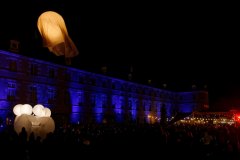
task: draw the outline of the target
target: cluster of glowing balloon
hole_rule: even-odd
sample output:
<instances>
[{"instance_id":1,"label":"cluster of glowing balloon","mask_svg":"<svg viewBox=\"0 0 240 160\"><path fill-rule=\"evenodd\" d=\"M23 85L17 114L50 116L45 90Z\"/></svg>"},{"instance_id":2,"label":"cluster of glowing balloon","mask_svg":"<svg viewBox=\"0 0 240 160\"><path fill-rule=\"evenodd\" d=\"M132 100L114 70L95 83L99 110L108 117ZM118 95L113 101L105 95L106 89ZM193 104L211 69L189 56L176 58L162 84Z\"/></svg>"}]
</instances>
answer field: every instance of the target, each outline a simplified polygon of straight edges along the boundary
<instances>
[{"instance_id":1,"label":"cluster of glowing balloon","mask_svg":"<svg viewBox=\"0 0 240 160\"><path fill-rule=\"evenodd\" d=\"M22 130L23 126L24 127L28 135L28 136L33 132L36 138L38 136L42 138L43 139L45 139L47 134L51 132L54 132L55 128L55 124L53 119L51 117L51 111L50 109L43 106L44 105L39 104L35 105L32 109L32 106L28 104L18 104L14 106L13 111L16 116L14 122L14 130L19 134Z\"/></svg>"},{"instance_id":2,"label":"cluster of glowing balloon","mask_svg":"<svg viewBox=\"0 0 240 160\"><path fill-rule=\"evenodd\" d=\"M64 56L68 58L74 57L75 56L79 54L78 50L73 42L69 36L68 33L64 20L61 15L53 11L46 11L40 15L37 22L37 26L40 33L42 37L44 47L46 47L57 56Z\"/></svg>"},{"instance_id":3,"label":"cluster of glowing balloon","mask_svg":"<svg viewBox=\"0 0 240 160\"><path fill-rule=\"evenodd\" d=\"M16 116L19 116L23 114L30 115L31 115L33 111L34 115L38 116L39 117L50 117L51 115L51 111L50 109L43 106L44 105L39 104L35 105L32 109L32 106L28 104L18 104L14 106L13 111Z\"/></svg>"}]
</instances>

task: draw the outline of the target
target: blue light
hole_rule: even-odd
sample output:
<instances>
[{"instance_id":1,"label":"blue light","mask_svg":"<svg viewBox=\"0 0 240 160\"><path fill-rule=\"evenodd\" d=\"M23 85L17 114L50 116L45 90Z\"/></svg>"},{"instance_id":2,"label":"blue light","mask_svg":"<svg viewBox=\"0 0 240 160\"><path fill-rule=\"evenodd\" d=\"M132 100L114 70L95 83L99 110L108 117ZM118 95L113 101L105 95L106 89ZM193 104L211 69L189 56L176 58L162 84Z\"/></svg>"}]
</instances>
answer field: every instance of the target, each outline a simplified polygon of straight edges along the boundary
<instances>
[{"instance_id":1,"label":"blue light","mask_svg":"<svg viewBox=\"0 0 240 160\"><path fill-rule=\"evenodd\" d=\"M72 113L80 113L81 111L81 107L79 106L72 106Z\"/></svg>"},{"instance_id":2,"label":"blue light","mask_svg":"<svg viewBox=\"0 0 240 160\"><path fill-rule=\"evenodd\" d=\"M120 114L115 114L116 118L116 122L120 123L123 122L123 115L119 113Z\"/></svg>"},{"instance_id":3,"label":"blue light","mask_svg":"<svg viewBox=\"0 0 240 160\"><path fill-rule=\"evenodd\" d=\"M121 114L122 113L122 109L114 109L114 112L117 114Z\"/></svg>"},{"instance_id":4,"label":"blue light","mask_svg":"<svg viewBox=\"0 0 240 160\"><path fill-rule=\"evenodd\" d=\"M103 110L102 108L96 108L95 106L94 110L96 114L100 114L104 111Z\"/></svg>"},{"instance_id":5,"label":"blue light","mask_svg":"<svg viewBox=\"0 0 240 160\"><path fill-rule=\"evenodd\" d=\"M132 110L131 112L132 118L132 120L136 120L137 111L136 110Z\"/></svg>"},{"instance_id":6,"label":"blue light","mask_svg":"<svg viewBox=\"0 0 240 160\"><path fill-rule=\"evenodd\" d=\"M70 118L70 122L74 124L76 124L80 122L80 114L78 113L71 113Z\"/></svg>"},{"instance_id":7,"label":"blue light","mask_svg":"<svg viewBox=\"0 0 240 160\"><path fill-rule=\"evenodd\" d=\"M2 67L0 71L4 77L0 77L0 116L4 121L8 116L12 114L12 107L18 103L28 103L32 105L35 105L39 103L49 108L53 111L52 114L63 114L69 116L72 123L77 123L85 120L86 114L89 114L98 123L102 122L104 116L109 113L118 122L123 122L125 117L127 117L132 120L140 119L141 121L145 118L148 123L149 121L148 115L151 114L158 117L161 117L161 108L162 104L165 104L167 113L167 117L170 117L175 106L181 112L190 112L194 110L196 106L204 106L194 98L201 92L184 92L178 93L170 91L164 91L160 89L147 86L97 74L84 71L77 69L51 63L27 57L17 54L0 50L0 53L3 60ZM8 70L8 65L9 59L18 63L17 66L21 66L15 71ZM39 69L36 75L31 75L28 70L33 62ZM48 72L50 68L56 70L56 77L50 77ZM66 73L71 75L69 81L63 78ZM109 85L103 87L103 82L109 84ZM153 98L151 92L157 92ZM32 92L28 92L32 85ZM83 80L80 84L79 79ZM115 86L112 88L108 86L110 86Z\"/></svg>"},{"instance_id":8,"label":"blue light","mask_svg":"<svg viewBox=\"0 0 240 160\"><path fill-rule=\"evenodd\" d=\"M188 113L193 111L193 104L189 103L191 104L186 104L188 103L184 104L181 104L180 107L180 111L186 113Z\"/></svg>"},{"instance_id":9,"label":"blue light","mask_svg":"<svg viewBox=\"0 0 240 160\"><path fill-rule=\"evenodd\" d=\"M103 114L96 114L96 118L95 118L97 123L102 123L103 121Z\"/></svg>"}]
</instances>

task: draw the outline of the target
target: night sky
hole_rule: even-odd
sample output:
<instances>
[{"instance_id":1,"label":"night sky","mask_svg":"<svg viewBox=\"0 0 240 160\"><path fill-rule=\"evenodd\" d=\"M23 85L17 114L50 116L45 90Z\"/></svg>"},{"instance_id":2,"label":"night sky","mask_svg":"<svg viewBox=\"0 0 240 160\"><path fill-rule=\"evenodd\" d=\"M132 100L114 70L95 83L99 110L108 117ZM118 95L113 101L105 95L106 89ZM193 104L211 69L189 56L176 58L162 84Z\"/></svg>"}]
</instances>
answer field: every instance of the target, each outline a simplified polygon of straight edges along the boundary
<instances>
[{"instance_id":1,"label":"night sky","mask_svg":"<svg viewBox=\"0 0 240 160\"><path fill-rule=\"evenodd\" d=\"M80 53L73 61L73 65L77 64L79 68L97 70L102 66L106 65L110 68L116 66L125 66L125 69L133 65L133 80L144 82L151 78L153 85L161 86L164 82L178 89L190 88L192 84L202 87L208 84L210 103L213 105L219 104L220 98L226 98L233 97L234 101L223 102L230 106L239 106L238 101L240 84L239 71L240 65L238 56L239 50L239 19L237 10L225 4L164 4L149 2L128 2L121 3L116 2L92 3L87 4L73 0L27 0L23 3L17 0L7 1L5 8L10 8L6 11L0 10L1 21L0 40L1 48L8 48L8 39L19 39L21 42L22 51L28 55L39 58L58 60L60 57L55 57L50 53L42 54L48 51L41 46L41 39L36 24L38 16L43 12L49 10L55 11L62 15L65 21L70 36L76 45Z\"/></svg>"}]
</instances>

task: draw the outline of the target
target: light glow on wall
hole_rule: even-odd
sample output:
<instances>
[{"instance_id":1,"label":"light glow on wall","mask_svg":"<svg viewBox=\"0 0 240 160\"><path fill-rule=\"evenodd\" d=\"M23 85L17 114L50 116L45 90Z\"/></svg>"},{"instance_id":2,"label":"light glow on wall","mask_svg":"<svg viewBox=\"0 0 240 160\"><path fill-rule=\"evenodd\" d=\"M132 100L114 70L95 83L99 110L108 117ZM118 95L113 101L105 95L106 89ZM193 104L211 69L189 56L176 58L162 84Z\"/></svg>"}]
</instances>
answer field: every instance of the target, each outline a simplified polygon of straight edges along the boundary
<instances>
[{"instance_id":1,"label":"light glow on wall","mask_svg":"<svg viewBox=\"0 0 240 160\"><path fill-rule=\"evenodd\" d=\"M186 113L192 112L193 108L193 104L189 103L183 103L185 104L181 104L179 109L180 109L181 112Z\"/></svg>"},{"instance_id":2,"label":"light glow on wall","mask_svg":"<svg viewBox=\"0 0 240 160\"><path fill-rule=\"evenodd\" d=\"M55 117L62 116L64 120L69 120L75 123L82 122L86 122L85 118L91 120L101 121L102 117L107 117L109 113L111 118L121 122L124 120L135 120L137 115L138 122L143 122L143 121L149 113L158 117L161 117L161 105L165 103L167 111L167 117L170 117L173 109L172 108L177 107L178 111L183 112L190 112L198 106L204 106L202 100L198 102L194 97L200 93L196 92L166 92L159 89L114 78L100 75L69 67L57 65L55 64L9 52L0 50L0 54L3 62L1 70L3 77L0 77L0 86L1 90L0 95L1 100L0 105L0 115L2 124L7 124L8 120L7 119L13 120L12 115L12 106L19 102L41 103L49 107L54 111ZM51 110L47 109L43 106L34 106L31 111L30 105L24 104L19 104L14 107L13 112L16 116L27 115L31 114L31 115L39 117L45 116L50 117L51 115ZM29 69L34 63L38 68L38 74L34 75L34 80L29 78ZM12 72L8 67L10 66L9 59L16 64L16 71ZM61 86L65 86L64 90L70 91L65 105L65 100L66 96L62 92ZM34 86L35 89L34 96L29 95L29 86ZM69 80L56 77L60 74L61 77L68 73L70 76ZM59 40L53 41L51 43L61 43L65 38L60 36ZM49 78L49 71L50 69L54 71L54 76ZM59 29L54 29L56 36L61 30L61 25ZM106 81L108 85L102 86ZM17 67L22 65L24 63L24 67ZM150 92L157 93L152 95ZM58 21L58 17L54 20ZM89 82L94 81L94 84ZM57 120L62 120L61 117ZM37 124L36 121L32 124Z\"/></svg>"}]
</instances>

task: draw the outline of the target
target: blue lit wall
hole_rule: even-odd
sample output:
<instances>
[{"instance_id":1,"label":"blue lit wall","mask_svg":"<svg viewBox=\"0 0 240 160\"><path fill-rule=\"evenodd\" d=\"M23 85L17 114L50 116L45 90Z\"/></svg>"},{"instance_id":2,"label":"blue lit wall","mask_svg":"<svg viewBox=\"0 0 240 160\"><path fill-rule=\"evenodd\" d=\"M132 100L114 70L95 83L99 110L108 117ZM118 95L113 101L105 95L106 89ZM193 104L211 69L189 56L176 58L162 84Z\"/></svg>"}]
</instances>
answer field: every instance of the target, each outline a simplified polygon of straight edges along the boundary
<instances>
[{"instance_id":1,"label":"blue lit wall","mask_svg":"<svg viewBox=\"0 0 240 160\"><path fill-rule=\"evenodd\" d=\"M51 109L53 117L57 119L66 119L73 123L90 122L95 122L100 123L113 117L116 122L123 122L127 119L131 121L145 122L149 123L158 122L161 115L161 105L165 104L167 111L167 116L170 117L175 108L182 112L190 112L197 109L205 104L208 104L208 99L197 100L198 94L208 94L204 91L186 92L174 92L135 83L98 74L88 72L66 66L51 63L27 57L13 53L4 51L0 51L0 57L2 62L0 66L0 117L4 120L8 117L12 116L12 109L14 105L21 103L28 103L32 105L41 104ZM151 115L152 119L149 118Z\"/></svg>"},{"instance_id":2,"label":"blue lit wall","mask_svg":"<svg viewBox=\"0 0 240 160\"><path fill-rule=\"evenodd\" d=\"M180 106L180 111L183 112L187 113L192 112L193 108L193 105L195 105L190 103L190 104L185 103L187 104L182 104L178 105Z\"/></svg>"},{"instance_id":3,"label":"blue lit wall","mask_svg":"<svg viewBox=\"0 0 240 160\"><path fill-rule=\"evenodd\" d=\"M131 116L133 121L136 121L137 115L137 108L136 104L137 106L136 101L138 100L134 99L131 99L132 108L131 109Z\"/></svg>"}]
</instances>

